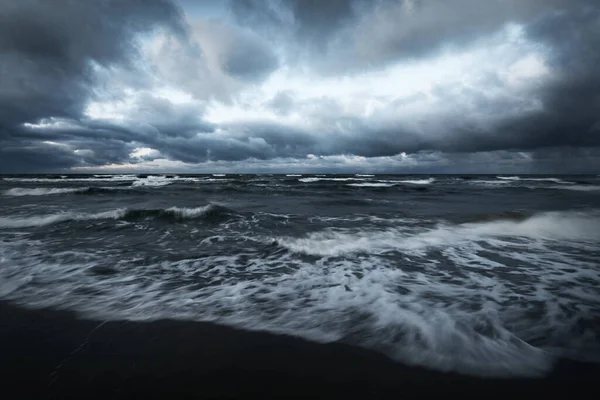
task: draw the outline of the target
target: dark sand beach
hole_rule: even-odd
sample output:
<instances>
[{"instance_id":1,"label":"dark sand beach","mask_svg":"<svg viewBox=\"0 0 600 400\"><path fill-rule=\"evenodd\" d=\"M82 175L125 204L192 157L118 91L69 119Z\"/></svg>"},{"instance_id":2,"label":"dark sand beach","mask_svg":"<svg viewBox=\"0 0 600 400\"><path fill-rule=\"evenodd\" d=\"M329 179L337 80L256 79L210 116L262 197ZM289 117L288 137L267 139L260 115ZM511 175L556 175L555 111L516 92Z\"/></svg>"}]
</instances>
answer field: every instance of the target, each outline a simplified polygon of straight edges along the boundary
<instances>
[{"instance_id":1,"label":"dark sand beach","mask_svg":"<svg viewBox=\"0 0 600 400\"><path fill-rule=\"evenodd\" d=\"M292 337L259 332L247 332L213 324L175 321L135 322L102 322L79 319L72 313L44 310L26 310L7 304L0 304L0 353L3 359L0 378L5 398L132 398L140 396L174 398L279 398L308 396L334 398L405 398L428 396L470 395L474 396L503 395L564 395L585 389L596 390L599 367L586 364L561 361L550 375L543 379L483 379L401 365L375 352L338 343L319 344Z\"/></svg>"}]
</instances>

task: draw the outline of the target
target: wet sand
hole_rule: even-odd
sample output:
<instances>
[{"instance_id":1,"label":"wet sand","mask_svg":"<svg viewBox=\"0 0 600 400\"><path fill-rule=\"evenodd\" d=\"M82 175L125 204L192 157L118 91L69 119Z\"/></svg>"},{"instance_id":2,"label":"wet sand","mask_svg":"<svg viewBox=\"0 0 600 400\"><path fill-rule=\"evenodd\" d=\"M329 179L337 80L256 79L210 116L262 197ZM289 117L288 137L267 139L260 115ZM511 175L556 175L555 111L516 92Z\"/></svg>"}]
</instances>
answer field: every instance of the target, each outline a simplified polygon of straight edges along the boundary
<instances>
[{"instance_id":1,"label":"wet sand","mask_svg":"<svg viewBox=\"0 0 600 400\"><path fill-rule=\"evenodd\" d=\"M376 352L339 343L319 344L292 337L261 332L250 332L208 323L164 320L151 322L103 321L84 320L69 312L45 310L27 310L0 302L0 385L4 394L1 398L122 398L143 397L188 398L282 398L310 396L328 398L384 398L445 397L453 395L484 397L502 395L534 396L567 395L587 389L598 393L600 370L597 365L564 361L558 362L553 372L543 379L484 379L402 365Z\"/></svg>"}]
</instances>

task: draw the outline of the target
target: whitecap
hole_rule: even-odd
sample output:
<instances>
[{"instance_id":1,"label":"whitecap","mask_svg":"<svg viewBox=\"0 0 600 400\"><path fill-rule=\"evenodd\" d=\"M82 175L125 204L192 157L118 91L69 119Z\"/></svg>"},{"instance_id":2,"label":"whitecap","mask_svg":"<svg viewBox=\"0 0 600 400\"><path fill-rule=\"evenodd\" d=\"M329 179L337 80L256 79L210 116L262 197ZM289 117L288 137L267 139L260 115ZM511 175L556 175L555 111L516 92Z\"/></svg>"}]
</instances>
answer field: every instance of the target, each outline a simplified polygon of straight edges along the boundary
<instances>
[{"instance_id":1,"label":"whitecap","mask_svg":"<svg viewBox=\"0 0 600 400\"><path fill-rule=\"evenodd\" d=\"M165 176L150 176L138 179L132 183L132 186L145 186L156 187L165 186L170 184L174 182L174 178L169 178Z\"/></svg>"},{"instance_id":2,"label":"whitecap","mask_svg":"<svg viewBox=\"0 0 600 400\"><path fill-rule=\"evenodd\" d=\"M524 178L516 176L511 176L507 177L497 176L497 179L499 179L507 181L524 181L545 182L551 182L561 184L573 184L573 182L566 181L558 178Z\"/></svg>"},{"instance_id":3,"label":"whitecap","mask_svg":"<svg viewBox=\"0 0 600 400\"><path fill-rule=\"evenodd\" d=\"M390 183L374 182L366 182L364 183L355 183L347 184L347 186L356 187L392 187L396 185Z\"/></svg>"},{"instance_id":4,"label":"whitecap","mask_svg":"<svg viewBox=\"0 0 600 400\"><path fill-rule=\"evenodd\" d=\"M173 214L181 218L195 218L204 215L209 212L215 210L218 206L213 204L209 204L201 207L191 208L183 208L175 207L167 208L165 211Z\"/></svg>"},{"instance_id":5,"label":"whitecap","mask_svg":"<svg viewBox=\"0 0 600 400\"><path fill-rule=\"evenodd\" d=\"M598 185L577 185L573 184L575 185L563 186L552 186L549 188L554 189L569 190L573 191L590 192L596 191L600 191L600 186Z\"/></svg>"},{"instance_id":6,"label":"whitecap","mask_svg":"<svg viewBox=\"0 0 600 400\"><path fill-rule=\"evenodd\" d=\"M429 178L427 179L423 179L407 180L403 180L395 181L395 182L411 184L415 184L419 185L430 184L434 182L436 180L433 178Z\"/></svg>"},{"instance_id":7,"label":"whitecap","mask_svg":"<svg viewBox=\"0 0 600 400\"><path fill-rule=\"evenodd\" d=\"M4 194L8 196L34 196L51 195L72 193L81 192L88 190L89 188L85 187L83 188L14 188L6 190Z\"/></svg>"},{"instance_id":8,"label":"whitecap","mask_svg":"<svg viewBox=\"0 0 600 400\"><path fill-rule=\"evenodd\" d=\"M361 252L381 254L391 251L420 251L430 247L450 246L462 242L472 241L487 237L526 237L536 239L600 240L600 215L596 212L550 212L535 215L522 221L502 220L454 225L441 225L436 228L420 231L407 227L390 228L385 230L369 230L353 231L327 230L315 232L301 238L274 238L279 244L295 252L325 256L333 256Z\"/></svg>"},{"instance_id":9,"label":"whitecap","mask_svg":"<svg viewBox=\"0 0 600 400\"><path fill-rule=\"evenodd\" d=\"M0 228L22 228L43 226L66 221L81 221L90 220L113 219L119 219L124 217L127 211L125 208L123 208L96 213L83 213L67 212L45 215L40 215L24 217L0 217Z\"/></svg>"},{"instance_id":10,"label":"whitecap","mask_svg":"<svg viewBox=\"0 0 600 400\"><path fill-rule=\"evenodd\" d=\"M365 179L351 178L343 178L323 177L309 177L305 178L301 178L297 180L305 183L309 183L321 181L336 181L343 182L348 181L363 180Z\"/></svg>"},{"instance_id":11,"label":"whitecap","mask_svg":"<svg viewBox=\"0 0 600 400\"><path fill-rule=\"evenodd\" d=\"M133 181L139 179L134 175L95 175L91 177L85 176L76 176L72 175L67 178L69 179L57 178L33 178L15 177L11 177L3 178L3 180L11 182L41 183L58 183L56 182L64 183L65 181L72 182L122 182Z\"/></svg>"}]
</instances>

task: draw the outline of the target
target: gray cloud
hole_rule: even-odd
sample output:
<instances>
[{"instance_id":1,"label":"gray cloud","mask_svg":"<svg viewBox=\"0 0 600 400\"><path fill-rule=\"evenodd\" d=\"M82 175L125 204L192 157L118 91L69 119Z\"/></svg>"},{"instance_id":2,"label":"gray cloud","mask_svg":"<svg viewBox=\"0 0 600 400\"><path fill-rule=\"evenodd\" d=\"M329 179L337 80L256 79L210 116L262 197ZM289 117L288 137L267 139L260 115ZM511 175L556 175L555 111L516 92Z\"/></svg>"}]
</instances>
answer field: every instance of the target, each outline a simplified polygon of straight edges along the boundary
<instances>
[{"instance_id":1,"label":"gray cloud","mask_svg":"<svg viewBox=\"0 0 600 400\"><path fill-rule=\"evenodd\" d=\"M37 1L1 2L0 8L0 172L54 171L64 169L150 161L161 158L190 164L209 163L226 169L251 167L263 171L280 168L343 171L359 168L380 172L418 171L423 172L493 172L493 167L507 171L554 172L594 171L600 168L600 76L596 71L600 61L600 5L591 0L572 1L384 0L371 1L241 0L230 2L231 19L184 18L180 10L168 0ZM331 77L350 79L400 63L431 61L441 54L450 54L485 46L501 46L506 35L502 33L510 23L520 25L524 37L544 55L549 74L540 83L526 77L526 89L508 89L506 71L489 69L469 85L439 83L407 97L374 99L387 105L373 113L350 112L336 93L307 98L285 88L266 97L259 106L280 118L240 118L218 123L207 121L208 112L214 104L243 105L251 112L258 103L250 100L261 95L261 85L280 69L294 69L315 79ZM95 116L85 113L91 101L122 102L123 116L110 110ZM162 31L161 40L142 47L140 39ZM161 92L166 86L191 98L182 101ZM144 157L132 157L135 148L153 149Z\"/></svg>"},{"instance_id":2,"label":"gray cloud","mask_svg":"<svg viewBox=\"0 0 600 400\"><path fill-rule=\"evenodd\" d=\"M178 30L178 12L166 1L159 0L145 1L136 0L120 1L112 0L71 2L59 1L24 0L16 2L2 2L0 6L0 42L2 83L0 87L0 118L3 123L23 122L49 116L66 117L78 116L91 90L94 78L92 71L93 65L108 67L118 63L130 67L136 58L132 34L147 32L162 25Z\"/></svg>"}]
</instances>

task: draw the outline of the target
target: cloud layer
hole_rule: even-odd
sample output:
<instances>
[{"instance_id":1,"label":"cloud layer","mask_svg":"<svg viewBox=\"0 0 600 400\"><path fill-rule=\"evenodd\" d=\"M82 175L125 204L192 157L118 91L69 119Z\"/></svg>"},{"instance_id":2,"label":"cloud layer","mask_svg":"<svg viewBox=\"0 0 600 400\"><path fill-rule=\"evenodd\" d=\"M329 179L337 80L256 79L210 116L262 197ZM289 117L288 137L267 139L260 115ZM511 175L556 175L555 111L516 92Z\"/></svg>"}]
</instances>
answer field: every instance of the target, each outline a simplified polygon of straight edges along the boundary
<instances>
[{"instance_id":1,"label":"cloud layer","mask_svg":"<svg viewBox=\"0 0 600 400\"><path fill-rule=\"evenodd\" d=\"M183 1L175 3L165 0L27 1L0 3L0 173L98 170L283 172L287 171L360 172L597 172L600 168L600 77L595 70L600 63L600 6L596 1L438 0L338 0L325 2L308 0L237 0L212 8L208 1L200 11Z\"/></svg>"}]
</instances>

